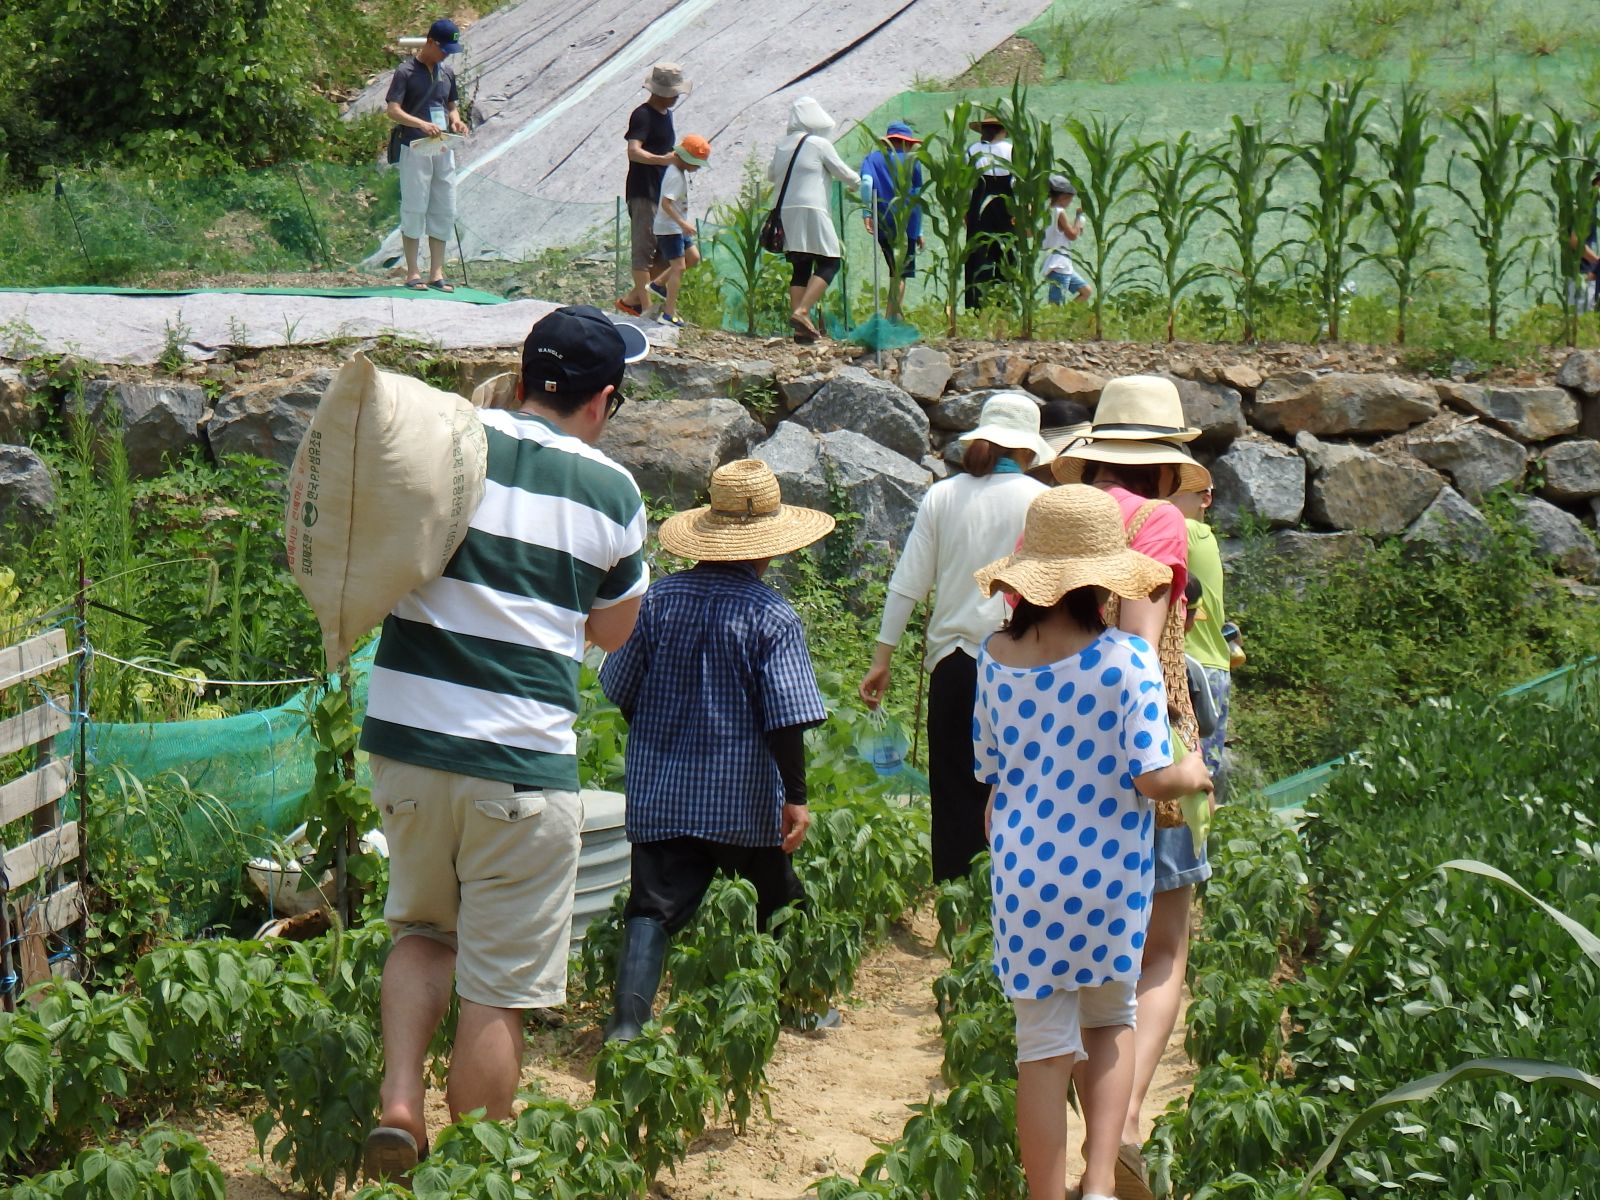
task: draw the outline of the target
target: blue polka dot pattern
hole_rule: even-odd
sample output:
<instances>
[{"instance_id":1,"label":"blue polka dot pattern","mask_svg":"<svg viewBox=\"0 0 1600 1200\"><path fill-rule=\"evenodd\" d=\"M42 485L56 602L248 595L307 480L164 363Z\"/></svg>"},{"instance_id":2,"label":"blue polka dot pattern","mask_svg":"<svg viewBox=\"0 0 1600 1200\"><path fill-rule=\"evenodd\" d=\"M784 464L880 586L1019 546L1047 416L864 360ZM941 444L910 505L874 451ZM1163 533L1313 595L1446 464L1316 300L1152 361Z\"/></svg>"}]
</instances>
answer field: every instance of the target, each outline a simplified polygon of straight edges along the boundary
<instances>
[{"instance_id":1,"label":"blue polka dot pattern","mask_svg":"<svg viewBox=\"0 0 1600 1200\"><path fill-rule=\"evenodd\" d=\"M1152 807L1132 786L1137 771L1162 766L1161 745L1167 726L1158 664L1149 650L1135 654L1135 638L1113 629L1078 654L1042 669L1003 668L982 652L974 722L974 753L978 777L996 785L991 851L996 977L1008 997L1046 997L1056 990L1137 977L1152 876Z\"/></svg>"}]
</instances>

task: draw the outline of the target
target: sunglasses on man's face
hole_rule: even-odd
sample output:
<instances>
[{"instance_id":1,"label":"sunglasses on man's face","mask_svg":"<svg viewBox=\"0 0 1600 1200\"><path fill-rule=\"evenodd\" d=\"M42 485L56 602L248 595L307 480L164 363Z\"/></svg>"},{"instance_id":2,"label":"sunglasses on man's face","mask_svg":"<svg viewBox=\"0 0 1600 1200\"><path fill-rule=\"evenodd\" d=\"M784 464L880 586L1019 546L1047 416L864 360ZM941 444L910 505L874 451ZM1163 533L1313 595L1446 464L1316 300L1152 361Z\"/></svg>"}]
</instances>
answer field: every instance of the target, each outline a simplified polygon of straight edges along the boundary
<instances>
[{"instance_id":1,"label":"sunglasses on man's face","mask_svg":"<svg viewBox=\"0 0 1600 1200\"><path fill-rule=\"evenodd\" d=\"M607 420L613 419L625 402L625 398L619 389L614 389L608 400L605 415Z\"/></svg>"}]
</instances>

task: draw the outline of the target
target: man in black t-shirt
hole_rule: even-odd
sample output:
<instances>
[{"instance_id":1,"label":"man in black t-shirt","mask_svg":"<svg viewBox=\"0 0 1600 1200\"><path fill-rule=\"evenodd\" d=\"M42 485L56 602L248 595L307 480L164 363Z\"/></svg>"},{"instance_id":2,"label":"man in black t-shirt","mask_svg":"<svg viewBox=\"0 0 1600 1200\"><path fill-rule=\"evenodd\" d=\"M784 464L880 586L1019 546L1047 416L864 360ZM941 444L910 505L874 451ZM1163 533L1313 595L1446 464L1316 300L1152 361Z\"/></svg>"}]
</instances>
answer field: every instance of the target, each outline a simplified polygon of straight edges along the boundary
<instances>
[{"instance_id":1,"label":"man in black t-shirt","mask_svg":"<svg viewBox=\"0 0 1600 1200\"><path fill-rule=\"evenodd\" d=\"M462 49L457 26L447 18L434 21L424 45L409 59L396 67L387 95L387 116L398 125L401 196L401 233L407 270L406 287L413 290L452 291L444 276L446 242L454 223L455 161L450 146L428 141L447 133L466 134L469 130L459 114L456 74L446 59ZM425 234L429 240L430 278L424 285L418 270L419 241Z\"/></svg>"},{"instance_id":2,"label":"man in black t-shirt","mask_svg":"<svg viewBox=\"0 0 1600 1200\"><path fill-rule=\"evenodd\" d=\"M642 84L650 93L649 99L632 112L625 135L628 165L625 193L631 228L631 264L633 288L615 303L620 312L638 316L650 302L649 288L654 274L666 266L658 257L653 226L664 168L674 163L675 130L671 111L679 96L688 94L691 86L678 63L662 62L654 65Z\"/></svg>"}]
</instances>

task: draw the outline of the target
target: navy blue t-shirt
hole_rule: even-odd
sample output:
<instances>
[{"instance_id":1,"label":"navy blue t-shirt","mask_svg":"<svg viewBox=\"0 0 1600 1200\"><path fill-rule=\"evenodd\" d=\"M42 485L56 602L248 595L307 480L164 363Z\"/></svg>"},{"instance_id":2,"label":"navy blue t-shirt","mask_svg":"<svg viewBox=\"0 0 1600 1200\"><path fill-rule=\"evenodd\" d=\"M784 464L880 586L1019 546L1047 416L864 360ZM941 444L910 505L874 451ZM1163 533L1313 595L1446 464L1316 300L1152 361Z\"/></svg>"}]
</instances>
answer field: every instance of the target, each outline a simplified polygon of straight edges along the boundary
<instances>
[{"instance_id":1,"label":"navy blue t-shirt","mask_svg":"<svg viewBox=\"0 0 1600 1200\"><path fill-rule=\"evenodd\" d=\"M386 103L399 102L406 114L429 121L431 109L436 105L447 111L459 101L454 69L445 61L430 69L413 57L403 62L395 69L386 98ZM424 136L422 130L407 126L399 126L401 144L406 144Z\"/></svg>"}]
</instances>

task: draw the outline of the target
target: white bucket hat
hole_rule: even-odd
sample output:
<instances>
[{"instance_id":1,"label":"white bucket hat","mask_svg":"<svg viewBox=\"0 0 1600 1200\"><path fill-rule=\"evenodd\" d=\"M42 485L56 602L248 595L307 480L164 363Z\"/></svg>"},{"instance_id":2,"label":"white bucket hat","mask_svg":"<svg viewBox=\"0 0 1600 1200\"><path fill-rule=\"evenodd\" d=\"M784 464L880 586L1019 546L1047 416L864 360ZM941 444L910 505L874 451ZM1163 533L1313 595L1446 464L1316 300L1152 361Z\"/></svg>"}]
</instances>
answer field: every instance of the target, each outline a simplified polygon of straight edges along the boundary
<instances>
[{"instance_id":1,"label":"white bucket hat","mask_svg":"<svg viewBox=\"0 0 1600 1200\"><path fill-rule=\"evenodd\" d=\"M1040 411L1038 403L1030 397L1014 392L1001 392L990 397L983 406L978 427L960 436L961 443L984 440L1005 448L1030 450L1035 454L1034 466L1049 464L1056 456L1056 452L1040 434Z\"/></svg>"},{"instance_id":2,"label":"white bucket hat","mask_svg":"<svg viewBox=\"0 0 1600 1200\"><path fill-rule=\"evenodd\" d=\"M643 80L642 86L652 94L661 97L677 97L689 94L693 87L686 77L683 69L679 64L665 61L654 64Z\"/></svg>"}]
</instances>

